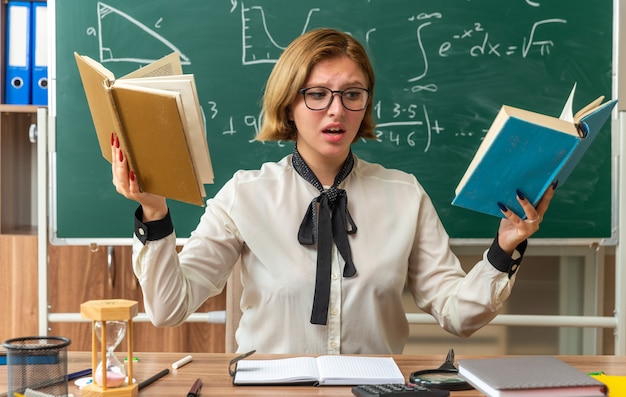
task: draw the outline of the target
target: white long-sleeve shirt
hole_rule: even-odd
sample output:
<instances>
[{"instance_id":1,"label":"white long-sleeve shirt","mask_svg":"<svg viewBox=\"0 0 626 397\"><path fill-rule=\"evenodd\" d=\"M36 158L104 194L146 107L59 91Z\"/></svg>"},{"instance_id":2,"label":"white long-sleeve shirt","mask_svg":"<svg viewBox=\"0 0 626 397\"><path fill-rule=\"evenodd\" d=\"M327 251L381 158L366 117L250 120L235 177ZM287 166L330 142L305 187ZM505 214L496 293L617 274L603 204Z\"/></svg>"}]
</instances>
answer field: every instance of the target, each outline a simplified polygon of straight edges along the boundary
<instances>
[{"instance_id":1,"label":"white long-sleeve shirt","mask_svg":"<svg viewBox=\"0 0 626 397\"><path fill-rule=\"evenodd\" d=\"M409 329L402 302L403 289L407 284L418 307L432 315L445 330L466 337L492 320L511 291L519 261L509 258L495 242L468 274L463 271L458 260L449 247L449 239L429 198L414 176L397 170L390 170L357 158L352 172L339 187L347 191L349 211L359 230L348 237L357 274L349 279L342 276L344 260L333 246L330 301L327 326L310 324L316 273L317 246L301 246L297 239L298 229L308 206L319 193L312 185L297 174L288 155L277 163L266 163L257 171L239 171L207 204L197 227L178 255L171 218L145 224L136 219L134 246L134 271L142 287L146 311L156 326L178 325L208 298L220 294L237 259L241 256L243 292L240 305L243 312L236 337L240 352L255 350L265 353L315 354L356 353L379 354L401 353L408 338Z\"/></svg>"}]
</instances>

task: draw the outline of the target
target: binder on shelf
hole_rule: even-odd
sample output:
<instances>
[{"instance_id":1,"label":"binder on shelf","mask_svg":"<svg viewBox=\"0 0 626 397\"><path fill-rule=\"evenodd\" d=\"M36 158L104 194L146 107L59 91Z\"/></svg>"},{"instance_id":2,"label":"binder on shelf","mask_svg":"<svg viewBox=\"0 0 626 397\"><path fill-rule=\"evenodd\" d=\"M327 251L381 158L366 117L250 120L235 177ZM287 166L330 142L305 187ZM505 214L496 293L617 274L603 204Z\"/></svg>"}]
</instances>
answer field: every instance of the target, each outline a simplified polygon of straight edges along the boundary
<instances>
[{"instance_id":1,"label":"binder on shelf","mask_svg":"<svg viewBox=\"0 0 626 397\"><path fill-rule=\"evenodd\" d=\"M35 105L48 105L48 31L47 4L44 2L32 2L31 37L31 69L32 73L31 84L31 103Z\"/></svg>"},{"instance_id":2,"label":"binder on shelf","mask_svg":"<svg viewBox=\"0 0 626 397\"><path fill-rule=\"evenodd\" d=\"M30 60L31 38L31 2L10 0L7 2L7 26L5 88L5 102L8 104L30 104L31 100L31 64Z\"/></svg>"}]
</instances>

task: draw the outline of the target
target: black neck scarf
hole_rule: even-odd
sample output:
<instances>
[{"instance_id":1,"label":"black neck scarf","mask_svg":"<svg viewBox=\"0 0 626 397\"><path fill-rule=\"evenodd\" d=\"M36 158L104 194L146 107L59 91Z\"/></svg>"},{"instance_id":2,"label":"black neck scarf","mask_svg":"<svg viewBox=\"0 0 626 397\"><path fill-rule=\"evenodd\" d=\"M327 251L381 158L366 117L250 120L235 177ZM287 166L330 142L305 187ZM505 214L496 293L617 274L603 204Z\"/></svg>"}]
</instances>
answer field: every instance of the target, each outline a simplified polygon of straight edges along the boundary
<instances>
[{"instance_id":1,"label":"black neck scarf","mask_svg":"<svg viewBox=\"0 0 626 397\"><path fill-rule=\"evenodd\" d=\"M314 198L309 206L300 226L298 234L298 241L303 245L314 245L317 237L317 264L315 289L311 320L312 324L326 325L328 312L330 290L332 245L333 239L345 263L343 277L352 277L357 273L352 258L347 234L356 234L357 228L347 209L347 195L345 190L337 188L353 169L354 159L351 150L332 186L326 191L313 172L302 158L295 146L292 158L292 163L297 173L316 188L320 193L319 197ZM319 202L319 211L316 207ZM350 229L346 226L349 222Z\"/></svg>"}]
</instances>

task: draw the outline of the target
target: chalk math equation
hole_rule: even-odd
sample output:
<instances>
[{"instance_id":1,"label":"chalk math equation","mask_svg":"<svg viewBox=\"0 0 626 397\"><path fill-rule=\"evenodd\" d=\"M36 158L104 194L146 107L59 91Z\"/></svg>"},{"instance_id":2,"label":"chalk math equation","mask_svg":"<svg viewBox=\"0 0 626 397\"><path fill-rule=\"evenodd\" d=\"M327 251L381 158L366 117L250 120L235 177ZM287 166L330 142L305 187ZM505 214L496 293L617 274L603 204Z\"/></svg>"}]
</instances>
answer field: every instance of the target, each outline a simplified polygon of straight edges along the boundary
<instances>
[{"instance_id":1,"label":"chalk math equation","mask_svg":"<svg viewBox=\"0 0 626 397\"><path fill-rule=\"evenodd\" d=\"M408 77L397 87L393 87L402 99L374 98L373 109L377 121L376 142L409 147L426 153L437 141L438 136L470 137L483 136L488 125L479 131L460 131L456 126L448 126L436 116L437 112L425 104L424 98L439 92L442 84L441 77L432 65L446 61L452 64L460 57L499 59L515 57L522 61L529 57L549 57L559 42L550 35L554 28L568 23L567 19L557 17L543 18L527 22L525 30L515 32L514 36L499 37L491 32L489 24L478 19L468 21L464 25L448 24L445 11L407 11L393 28L397 30L395 38L411 50L401 56L411 60ZM142 21L120 8L113 7L103 2L97 2L97 25L89 28L85 34L97 37L101 62L134 62L140 65L149 63L172 51L179 51L183 65L190 65L194 62L186 54L184 46L175 43L160 32L162 23L169 17L165 14L156 20ZM280 12L274 3L258 0L229 0L232 23L241 23L241 66L254 69L260 65L275 63L282 52L294 37L277 39L282 26L267 16ZM259 109L244 109L242 114L230 114L221 107L226 98L211 98L202 102L205 120L210 134L219 133L230 136L244 135L251 144L260 144L253 139L259 131L260 121ZM298 27L296 35L324 24L327 16L333 14L332 4L326 7L316 5L293 11L289 23ZM364 37L359 37L376 59L376 39L382 28L363 20ZM137 42L145 41L151 45L134 47L129 55L124 45L118 44L110 33L122 29ZM541 7L541 3L525 0L528 7ZM366 8L375 0L367 0L359 5ZM137 48L148 48L145 54L139 54ZM446 34L441 34L441 26L449 27ZM437 41L432 40L435 30Z\"/></svg>"},{"instance_id":2,"label":"chalk math equation","mask_svg":"<svg viewBox=\"0 0 626 397\"><path fill-rule=\"evenodd\" d=\"M548 57L556 43L545 31L548 25L566 24L568 20L561 18L548 18L539 20L529 24L528 31L520 37L518 42L506 43L491 36L488 28L478 21L470 23L466 26L459 26L458 30L442 41L434 54L427 53L423 38L433 26L445 19L444 12L420 12L406 17L406 23L417 25L413 39L418 59L415 74L406 80L406 85L402 90L418 93L436 93L439 88L439 81L429 81L429 70L431 57L445 58L460 55L470 57L505 57L518 56L523 59L532 54ZM377 122L376 142L389 142L398 146L415 147L427 153L437 135L447 133L445 125L435 118L431 118L427 106L419 103L388 103L375 99L374 111ZM242 64L249 66L266 63L275 63L288 43L279 43L272 31L267 19L269 5L260 1L239 2L232 0L231 14L240 11L242 31ZM301 32L307 31L317 16L322 17L324 9L320 7L312 7L293 17L297 21L301 21ZM242 117L243 127L254 128L254 134L258 133L259 125L258 116L246 115ZM458 137L482 135L486 132L486 128L478 132L464 131L448 132ZM236 121L230 115L227 129L222 133L230 135L237 134ZM365 43L369 47L370 41L377 33L377 27L366 28ZM528 6L539 7L539 3L527 1ZM218 103L213 101L212 105L217 111Z\"/></svg>"}]
</instances>

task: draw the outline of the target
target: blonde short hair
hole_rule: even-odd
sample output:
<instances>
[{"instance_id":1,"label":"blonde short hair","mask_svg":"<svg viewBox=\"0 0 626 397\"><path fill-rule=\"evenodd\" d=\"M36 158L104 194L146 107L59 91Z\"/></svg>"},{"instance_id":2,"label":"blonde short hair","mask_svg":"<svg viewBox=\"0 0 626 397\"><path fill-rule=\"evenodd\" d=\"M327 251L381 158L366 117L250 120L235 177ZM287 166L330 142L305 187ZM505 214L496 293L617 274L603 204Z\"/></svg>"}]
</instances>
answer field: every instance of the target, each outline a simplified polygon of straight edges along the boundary
<instances>
[{"instance_id":1,"label":"blonde short hair","mask_svg":"<svg viewBox=\"0 0 626 397\"><path fill-rule=\"evenodd\" d=\"M365 74L370 92L370 100L365 110L365 114L355 140L359 138L375 138L374 132L375 124L372 113L372 101L375 79L373 70L364 47L350 35L334 29L322 28L307 32L295 39L285 50L274 67L267 81L262 104L262 125L256 139L262 141L295 141L297 136L296 126L289 120L288 109L299 94L298 90L303 87L314 65L323 60L339 56L346 56L358 64Z\"/></svg>"}]
</instances>

